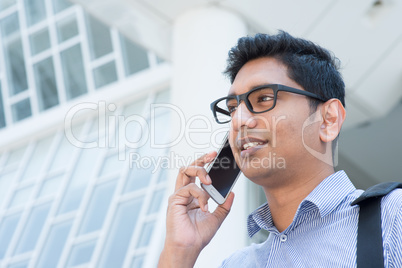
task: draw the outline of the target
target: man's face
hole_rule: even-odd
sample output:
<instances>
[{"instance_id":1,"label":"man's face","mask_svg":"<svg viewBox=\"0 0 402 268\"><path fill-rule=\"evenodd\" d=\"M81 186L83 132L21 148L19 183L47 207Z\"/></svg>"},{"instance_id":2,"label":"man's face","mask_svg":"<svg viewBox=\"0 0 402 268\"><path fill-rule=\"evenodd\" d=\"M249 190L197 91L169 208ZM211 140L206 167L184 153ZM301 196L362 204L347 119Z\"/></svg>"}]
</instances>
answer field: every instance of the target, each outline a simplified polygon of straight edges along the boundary
<instances>
[{"instance_id":1,"label":"man's face","mask_svg":"<svg viewBox=\"0 0 402 268\"><path fill-rule=\"evenodd\" d=\"M319 124L314 124L303 130L303 124L311 114L308 98L301 95L279 91L275 108L267 112L256 114L251 113L243 101L233 114L229 140L236 160L246 177L260 185L274 186L284 182L295 174L300 174L305 167L312 164L313 157L306 150L304 144L316 147L319 142ZM287 67L273 58L261 58L247 62L239 71L231 87L229 94L240 95L258 86L269 84L280 84L303 90L301 86L287 76ZM304 142L302 136L302 131L304 131ZM278 180L283 178L284 181Z\"/></svg>"}]
</instances>

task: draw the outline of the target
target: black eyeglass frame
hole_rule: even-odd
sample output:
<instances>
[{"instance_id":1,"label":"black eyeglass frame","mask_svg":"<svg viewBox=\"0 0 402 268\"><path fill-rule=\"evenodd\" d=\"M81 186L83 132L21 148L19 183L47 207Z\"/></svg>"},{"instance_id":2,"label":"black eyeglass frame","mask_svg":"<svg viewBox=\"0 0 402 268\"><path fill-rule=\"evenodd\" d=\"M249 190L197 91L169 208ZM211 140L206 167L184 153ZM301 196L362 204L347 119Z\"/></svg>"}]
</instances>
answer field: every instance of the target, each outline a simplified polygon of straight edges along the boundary
<instances>
[{"instance_id":1,"label":"black eyeglass frame","mask_svg":"<svg viewBox=\"0 0 402 268\"><path fill-rule=\"evenodd\" d=\"M249 91L243 94L237 95L233 95L220 98L211 103L210 107L213 113L215 119L217 123L222 124L227 123L231 121L231 119L224 122L220 122L217 116L217 112L230 116L231 113L216 106L221 101L225 99L237 99L237 107L240 105L241 101L244 101L249 111L253 113L258 114L266 112L272 110L276 105L278 91L282 91L289 92L309 97L325 102L326 100L322 97L313 93L306 91L294 88L279 84L266 84L268 85L263 85L256 87ZM271 88L274 92L274 102L272 107L266 110L258 112L254 111L250 102L247 97L252 93L258 90L264 89L265 88Z\"/></svg>"}]
</instances>

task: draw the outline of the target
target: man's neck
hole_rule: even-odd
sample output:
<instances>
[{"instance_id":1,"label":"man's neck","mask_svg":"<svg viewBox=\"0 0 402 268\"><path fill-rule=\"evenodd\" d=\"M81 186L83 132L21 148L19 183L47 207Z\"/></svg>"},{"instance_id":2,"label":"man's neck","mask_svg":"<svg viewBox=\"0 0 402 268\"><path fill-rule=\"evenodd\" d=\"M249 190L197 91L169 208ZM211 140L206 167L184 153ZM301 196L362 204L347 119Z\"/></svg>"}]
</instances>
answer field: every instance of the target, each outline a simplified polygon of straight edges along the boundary
<instances>
[{"instance_id":1,"label":"man's neck","mask_svg":"<svg viewBox=\"0 0 402 268\"><path fill-rule=\"evenodd\" d=\"M293 177L289 180L290 182L280 187L270 188L263 187L269 205L273 221L275 226L279 232L283 232L292 222L300 204L323 180L330 175L334 173L334 170L329 168L325 168L314 174L303 174L298 178Z\"/></svg>"}]
</instances>

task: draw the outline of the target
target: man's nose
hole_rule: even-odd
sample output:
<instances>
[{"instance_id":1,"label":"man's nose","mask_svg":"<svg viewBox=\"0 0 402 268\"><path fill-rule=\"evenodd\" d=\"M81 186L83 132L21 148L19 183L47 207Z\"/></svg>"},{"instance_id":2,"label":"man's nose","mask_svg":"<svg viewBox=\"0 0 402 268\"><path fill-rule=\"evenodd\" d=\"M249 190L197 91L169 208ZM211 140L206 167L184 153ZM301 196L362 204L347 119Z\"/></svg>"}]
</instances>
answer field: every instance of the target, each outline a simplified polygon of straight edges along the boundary
<instances>
[{"instance_id":1,"label":"man's nose","mask_svg":"<svg viewBox=\"0 0 402 268\"><path fill-rule=\"evenodd\" d=\"M245 126L249 128L253 128L256 127L257 122L254 117L254 113L250 112L245 103L246 102L241 102L237 108L232 119L232 128L236 130L240 130L241 128Z\"/></svg>"}]
</instances>

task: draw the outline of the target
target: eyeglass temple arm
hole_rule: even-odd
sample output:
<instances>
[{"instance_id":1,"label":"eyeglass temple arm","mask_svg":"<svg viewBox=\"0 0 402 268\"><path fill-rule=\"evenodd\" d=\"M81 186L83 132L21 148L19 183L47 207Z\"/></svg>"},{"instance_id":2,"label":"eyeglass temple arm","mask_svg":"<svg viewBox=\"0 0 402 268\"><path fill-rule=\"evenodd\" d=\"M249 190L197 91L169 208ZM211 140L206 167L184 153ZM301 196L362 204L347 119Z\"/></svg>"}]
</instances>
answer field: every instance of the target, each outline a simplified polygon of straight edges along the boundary
<instances>
[{"instance_id":1,"label":"eyeglass temple arm","mask_svg":"<svg viewBox=\"0 0 402 268\"><path fill-rule=\"evenodd\" d=\"M216 106L215 107L215 111L218 112L222 113L226 115L230 116L230 113L227 111L220 108Z\"/></svg>"}]
</instances>

